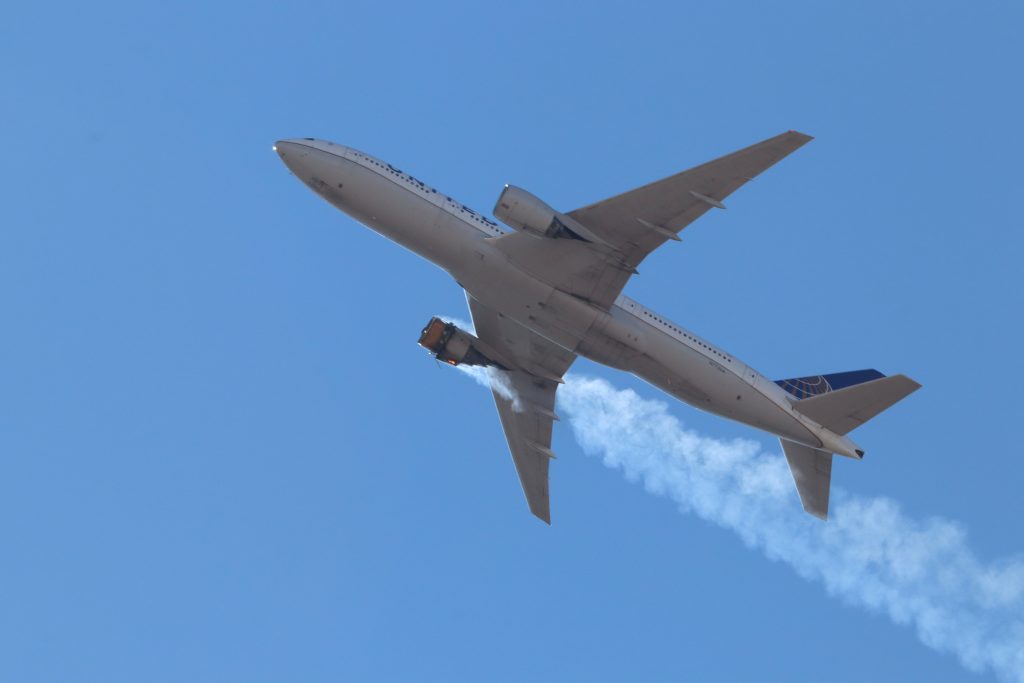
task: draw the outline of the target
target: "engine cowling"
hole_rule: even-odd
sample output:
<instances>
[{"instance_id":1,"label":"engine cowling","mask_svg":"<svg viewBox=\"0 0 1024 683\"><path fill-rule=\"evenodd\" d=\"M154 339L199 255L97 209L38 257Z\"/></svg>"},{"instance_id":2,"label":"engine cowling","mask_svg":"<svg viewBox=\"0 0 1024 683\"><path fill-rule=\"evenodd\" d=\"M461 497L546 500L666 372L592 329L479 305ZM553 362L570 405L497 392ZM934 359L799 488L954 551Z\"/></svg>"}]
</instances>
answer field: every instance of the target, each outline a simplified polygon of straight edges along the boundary
<instances>
[{"instance_id":1,"label":"engine cowling","mask_svg":"<svg viewBox=\"0 0 1024 683\"><path fill-rule=\"evenodd\" d=\"M514 229L527 232L544 237L556 237L565 226L558 212L537 197L522 189L511 185L506 185L498 199L493 214L500 220Z\"/></svg>"},{"instance_id":2,"label":"engine cowling","mask_svg":"<svg viewBox=\"0 0 1024 683\"><path fill-rule=\"evenodd\" d=\"M453 366L461 365L492 366L501 369L509 369L497 360L497 353L473 335L437 317L432 317L423 330L418 342L422 346L434 354L437 359Z\"/></svg>"},{"instance_id":3,"label":"engine cowling","mask_svg":"<svg viewBox=\"0 0 1024 683\"><path fill-rule=\"evenodd\" d=\"M545 238L557 238L574 239L601 245L615 250L613 246L571 217L555 210L537 197L522 189L511 185L506 185L499 198L493 213L500 220L514 229Z\"/></svg>"}]
</instances>

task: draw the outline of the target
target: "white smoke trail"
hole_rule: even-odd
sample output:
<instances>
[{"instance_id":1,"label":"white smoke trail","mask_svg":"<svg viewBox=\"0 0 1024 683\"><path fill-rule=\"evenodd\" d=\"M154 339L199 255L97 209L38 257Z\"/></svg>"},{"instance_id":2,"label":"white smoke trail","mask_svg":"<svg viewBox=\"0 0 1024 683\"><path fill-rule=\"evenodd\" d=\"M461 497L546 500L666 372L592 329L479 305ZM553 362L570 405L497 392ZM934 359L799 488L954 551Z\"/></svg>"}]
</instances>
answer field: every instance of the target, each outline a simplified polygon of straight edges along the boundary
<instances>
[{"instance_id":1,"label":"white smoke trail","mask_svg":"<svg viewBox=\"0 0 1024 683\"><path fill-rule=\"evenodd\" d=\"M499 370L491 367L460 365L454 367L471 378L480 385L493 390L507 400L512 401L512 409L516 412L522 412L522 405L507 375ZM476 336L475 327L472 323L453 316L440 315L441 319L454 324L458 327Z\"/></svg>"},{"instance_id":2,"label":"white smoke trail","mask_svg":"<svg viewBox=\"0 0 1024 683\"><path fill-rule=\"evenodd\" d=\"M508 377L505 373L492 367L478 366L470 366L459 364L456 368L471 378L479 384L495 391L505 399L512 401L512 407L515 412L522 412L521 402Z\"/></svg>"},{"instance_id":3,"label":"white smoke trail","mask_svg":"<svg viewBox=\"0 0 1024 683\"><path fill-rule=\"evenodd\" d=\"M913 626L921 642L935 650L951 652L971 671L990 669L1004 680L1024 683L1024 562L1020 558L987 564L976 557L967 544L965 530L955 522L936 518L918 520L907 517L891 499L858 497L833 488L830 520L824 524L801 511L788 468L781 456L761 453L759 443L747 440L720 441L686 429L668 413L666 402L642 399L632 390L617 390L602 380L573 375L559 392L560 411L568 417L577 439L588 454L600 455L607 466L622 469L629 481L641 481L648 491L674 499L682 512L693 512L701 518L736 532L748 547L759 549L769 558L790 565L801 577L822 582L828 593L848 603L887 614L894 622Z\"/></svg>"}]
</instances>

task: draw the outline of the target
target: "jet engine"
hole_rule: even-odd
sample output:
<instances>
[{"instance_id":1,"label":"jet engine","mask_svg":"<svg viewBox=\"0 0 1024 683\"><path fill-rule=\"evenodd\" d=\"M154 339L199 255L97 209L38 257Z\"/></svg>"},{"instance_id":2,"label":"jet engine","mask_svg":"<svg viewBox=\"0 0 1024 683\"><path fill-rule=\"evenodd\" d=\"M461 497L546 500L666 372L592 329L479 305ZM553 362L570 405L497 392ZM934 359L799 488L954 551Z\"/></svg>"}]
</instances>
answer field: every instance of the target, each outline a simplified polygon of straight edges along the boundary
<instances>
[{"instance_id":1,"label":"jet engine","mask_svg":"<svg viewBox=\"0 0 1024 683\"><path fill-rule=\"evenodd\" d=\"M610 246L577 221L565 214L558 212L537 197L522 189L511 185L506 185L497 202L493 214L500 220L516 230L547 238L564 238L581 240Z\"/></svg>"},{"instance_id":2,"label":"jet engine","mask_svg":"<svg viewBox=\"0 0 1024 683\"><path fill-rule=\"evenodd\" d=\"M461 365L491 366L501 369L509 369L496 359L497 353L487 345L473 335L437 317L432 317L423 331L417 343L434 354L437 359L454 366Z\"/></svg>"}]
</instances>

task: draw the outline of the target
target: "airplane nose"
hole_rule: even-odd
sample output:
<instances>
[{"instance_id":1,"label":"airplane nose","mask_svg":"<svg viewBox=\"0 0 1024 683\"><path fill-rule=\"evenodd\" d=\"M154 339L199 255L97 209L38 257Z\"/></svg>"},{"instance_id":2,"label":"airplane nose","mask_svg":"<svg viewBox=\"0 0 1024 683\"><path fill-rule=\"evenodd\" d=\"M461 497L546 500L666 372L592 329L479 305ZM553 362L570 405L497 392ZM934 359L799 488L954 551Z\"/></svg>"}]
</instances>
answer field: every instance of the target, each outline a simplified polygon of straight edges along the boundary
<instances>
[{"instance_id":1,"label":"airplane nose","mask_svg":"<svg viewBox=\"0 0 1024 683\"><path fill-rule=\"evenodd\" d=\"M283 159L287 156L290 150L295 147L294 143L287 140L278 140L273 146L273 150Z\"/></svg>"},{"instance_id":2,"label":"airplane nose","mask_svg":"<svg viewBox=\"0 0 1024 683\"><path fill-rule=\"evenodd\" d=\"M273 145L273 149L278 155L282 162L294 173L302 177L302 171L306 164L305 163L310 151L309 147L292 140L279 140Z\"/></svg>"}]
</instances>

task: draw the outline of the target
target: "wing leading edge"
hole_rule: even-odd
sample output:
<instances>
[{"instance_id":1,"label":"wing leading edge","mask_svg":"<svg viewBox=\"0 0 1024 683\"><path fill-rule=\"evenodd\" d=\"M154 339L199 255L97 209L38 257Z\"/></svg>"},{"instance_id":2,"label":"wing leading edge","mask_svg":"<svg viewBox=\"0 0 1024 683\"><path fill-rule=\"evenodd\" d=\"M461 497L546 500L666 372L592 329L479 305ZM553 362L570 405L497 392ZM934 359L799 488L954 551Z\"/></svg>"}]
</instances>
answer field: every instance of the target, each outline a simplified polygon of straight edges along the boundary
<instances>
[{"instance_id":1,"label":"wing leading edge","mask_svg":"<svg viewBox=\"0 0 1024 683\"><path fill-rule=\"evenodd\" d=\"M561 378L575 359L576 355L549 342L530 330L488 308L472 298L467 297L477 336L509 358L523 366L544 370L546 378L515 367L507 371L491 370L508 381L505 385L493 390L494 399L512 458L531 512L550 525L549 464L555 456L551 449L553 423L557 418L554 412L555 396L558 384L553 378Z\"/></svg>"}]
</instances>

